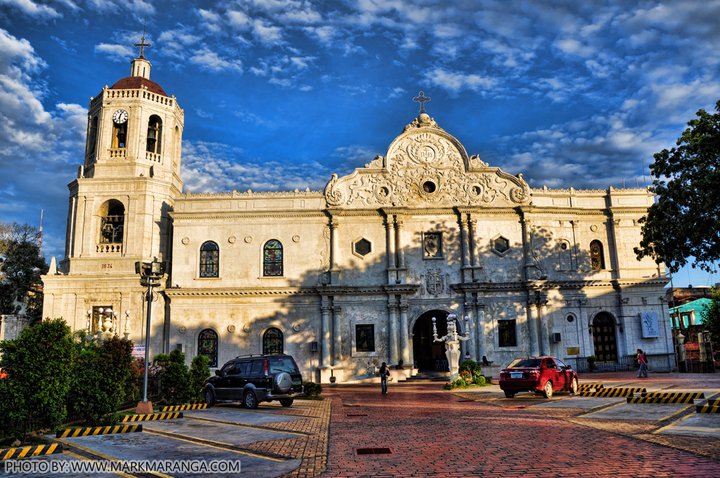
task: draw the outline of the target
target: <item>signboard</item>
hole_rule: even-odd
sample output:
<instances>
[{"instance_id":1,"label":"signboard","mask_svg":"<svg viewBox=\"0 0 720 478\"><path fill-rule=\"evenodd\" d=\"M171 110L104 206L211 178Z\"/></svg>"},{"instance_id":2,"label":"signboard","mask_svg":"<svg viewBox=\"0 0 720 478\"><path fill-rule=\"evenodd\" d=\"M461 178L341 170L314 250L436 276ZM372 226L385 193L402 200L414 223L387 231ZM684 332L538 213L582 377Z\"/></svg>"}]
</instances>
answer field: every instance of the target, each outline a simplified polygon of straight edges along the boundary
<instances>
[{"instance_id":1,"label":"signboard","mask_svg":"<svg viewBox=\"0 0 720 478\"><path fill-rule=\"evenodd\" d=\"M567 356L574 355L578 355L580 354L580 350L579 346L576 346L572 347L567 347L566 350L566 354Z\"/></svg>"},{"instance_id":2,"label":"signboard","mask_svg":"<svg viewBox=\"0 0 720 478\"><path fill-rule=\"evenodd\" d=\"M657 312L641 312L640 315L641 329L643 338L656 338L660 336L658 316Z\"/></svg>"},{"instance_id":3,"label":"signboard","mask_svg":"<svg viewBox=\"0 0 720 478\"><path fill-rule=\"evenodd\" d=\"M133 358L137 358L144 359L145 355L145 346L143 345L133 345L133 348L131 354Z\"/></svg>"}]
</instances>

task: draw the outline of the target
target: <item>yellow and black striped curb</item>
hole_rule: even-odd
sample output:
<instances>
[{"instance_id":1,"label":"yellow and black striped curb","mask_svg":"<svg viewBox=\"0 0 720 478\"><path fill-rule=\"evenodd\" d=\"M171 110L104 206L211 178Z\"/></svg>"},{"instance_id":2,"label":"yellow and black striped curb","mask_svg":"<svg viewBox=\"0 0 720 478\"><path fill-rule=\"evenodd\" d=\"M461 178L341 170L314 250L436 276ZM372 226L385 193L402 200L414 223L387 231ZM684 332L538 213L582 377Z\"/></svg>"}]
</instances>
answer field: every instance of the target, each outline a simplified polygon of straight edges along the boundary
<instances>
[{"instance_id":1,"label":"yellow and black striped curb","mask_svg":"<svg viewBox=\"0 0 720 478\"><path fill-rule=\"evenodd\" d=\"M4 449L0 449L0 461L14 459L26 458L35 456L55 454L64 452L60 443L53 443L46 445L38 445L21 447L17 447Z\"/></svg>"},{"instance_id":2,"label":"yellow and black striped curb","mask_svg":"<svg viewBox=\"0 0 720 478\"><path fill-rule=\"evenodd\" d=\"M696 406L696 413L720 413L720 400L716 399L710 399L705 402L707 403L701 404Z\"/></svg>"},{"instance_id":3,"label":"yellow and black striped curb","mask_svg":"<svg viewBox=\"0 0 720 478\"><path fill-rule=\"evenodd\" d=\"M601 383L583 383L578 385L578 391L589 391L592 389L598 390L604 388L604 385Z\"/></svg>"},{"instance_id":4,"label":"yellow and black striped curb","mask_svg":"<svg viewBox=\"0 0 720 478\"><path fill-rule=\"evenodd\" d=\"M122 423L144 421L165 420L172 419L183 418L183 413L179 412L169 412L167 413L139 414L131 415L125 415L122 419Z\"/></svg>"},{"instance_id":5,"label":"yellow and black striped curb","mask_svg":"<svg viewBox=\"0 0 720 478\"><path fill-rule=\"evenodd\" d=\"M627 397L627 403L645 403L668 404L687 404L692 403L696 399L704 399L704 393L692 392L684 393L678 392L673 393L647 393L640 397Z\"/></svg>"},{"instance_id":6,"label":"yellow and black striped curb","mask_svg":"<svg viewBox=\"0 0 720 478\"><path fill-rule=\"evenodd\" d=\"M56 435L57 438L66 438L86 436L94 435L127 433L140 432L142 431L142 425L116 425L114 426L106 426L69 429L58 431Z\"/></svg>"},{"instance_id":7,"label":"yellow and black striped curb","mask_svg":"<svg viewBox=\"0 0 720 478\"><path fill-rule=\"evenodd\" d=\"M197 403L195 404L186 404L182 405L166 406L162 407L161 412L173 412L187 410L207 409L207 403Z\"/></svg>"},{"instance_id":8,"label":"yellow and black striped curb","mask_svg":"<svg viewBox=\"0 0 720 478\"><path fill-rule=\"evenodd\" d=\"M629 397L637 393L642 393L646 392L646 388L614 387L609 388L604 388L600 390L594 392L590 392L586 391L580 392L580 396L585 397Z\"/></svg>"}]
</instances>

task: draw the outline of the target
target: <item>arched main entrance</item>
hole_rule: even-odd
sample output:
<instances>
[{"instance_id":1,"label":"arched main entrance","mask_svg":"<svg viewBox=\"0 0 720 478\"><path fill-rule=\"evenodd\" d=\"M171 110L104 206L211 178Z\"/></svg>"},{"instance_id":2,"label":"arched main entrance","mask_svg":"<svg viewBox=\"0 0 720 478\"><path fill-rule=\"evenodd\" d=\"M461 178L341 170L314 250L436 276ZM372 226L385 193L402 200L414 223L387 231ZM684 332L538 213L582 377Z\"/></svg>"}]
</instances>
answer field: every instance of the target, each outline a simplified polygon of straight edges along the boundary
<instances>
[{"instance_id":1,"label":"arched main entrance","mask_svg":"<svg viewBox=\"0 0 720 478\"><path fill-rule=\"evenodd\" d=\"M601 312L595 316L592 325L592 329L594 348L594 354L597 358L597 362L617 362L617 350L615 321L611 315L605 312Z\"/></svg>"},{"instance_id":2,"label":"arched main entrance","mask_svg":"<svg viewBox=\"0 0 720 478\"><path fill-rule=\"evenodd\" d=\"M445 355L444 342L433 342L432 317L436 318L437 335L441 337L447 334L447 324L446 320L448 312L440 310L432 310L424 313L417 319L413 327L413 355L417 368L421 371L448 371Z\"/></svg>"}]
</instances>

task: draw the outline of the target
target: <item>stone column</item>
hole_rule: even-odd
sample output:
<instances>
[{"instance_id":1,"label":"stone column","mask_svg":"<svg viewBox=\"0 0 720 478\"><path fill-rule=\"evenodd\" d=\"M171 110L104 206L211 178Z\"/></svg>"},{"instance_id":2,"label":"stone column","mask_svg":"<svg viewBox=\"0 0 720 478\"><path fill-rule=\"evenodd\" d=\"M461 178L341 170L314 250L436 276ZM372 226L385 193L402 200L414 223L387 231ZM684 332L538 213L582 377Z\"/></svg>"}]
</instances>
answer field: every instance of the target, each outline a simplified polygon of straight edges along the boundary
<instances>
[{"instance_id":1,"label":"stone column","mask_svg":"<svg viewBox=\"0 0 720 478\"><path fill-rule=\"evenodd\" d=\"M386 231L386 246L387 266L388 284L393 284L397 281L396 260L396 254L395 249L396 243L395 236L394 215L387 215L384 220L384 224Z\"/></svg>"},{"instance_id":2,"label":"stone column","mask_svg":"<svg viewBox=\"0 0 720 478\"><path fill-rule=\"evenodd\" d=\"M523 216L521 223L522 223L523 251L524 263L525 281L532 280L534 277L530 270L534 268L531 247L532 249L531 239L532 241L531 231L532 225L531 220Z\"/></svg>"},{"instance_id":3,"label":"stone column","mask_svg":"<svg viewBox=\"0 0 720 478\"><path fill-rule=\"evenodd\" d=\"M398 354L398 308L395 297L390 297L388 305L388 355L389 365L396 365L399 357Z\"/></svg>"},{"instance_id":4,"label":"stone column","mask_svg":"<svg viewBox=\"0 0 720 478\"><path fill-rule=\"evenodd\" d=\"M337 284L338 280L338 274L339 270L337 266L339 248L338 244L339 240L339 225L337 217L332 217L329 225L330 227L331 240L330 259L330 280L331 284Z\"/></svg>"},{"instance_id":5,"label":"stone column","mask_svg":"<svg viewBox=\"0 0 720 478\"><path fill-rule=\"evenodd\" d=\"M332 336L333 340L333 348L332 363L333 367L339 366L342 360L342 348L341 317L342 307L338 306L333 306L332 310L333 324L333 332Z\"/></svg>"},{"instance_id":6,"label":"stone column","mask_svg":"<svg viewBox=\"0 0 720 478\"><path fill-rule=\"evenodd\" d=\"M477 228L477 221L471 218L471 214L468 214L468 231L469 241L468 243L469 247L470 265L472 269L472 281L479 281L479 276L478 278L479 272L476 270L479 269L478 259L476 255L476 246L475 235Z\"/></svg>"},{"instance_id":7,"label":"stone column","mask_svg":"<svg viewBox=\"0 0 720 478\"><path fill-rule=\"evenodd\" d=\"M545 311L547 300L544 295L540 294L536 299L535 307L537 308L538 322L540 330L539 334L540 348L540 355L548 355L550 352L550 344L548 324L545 315Z\"/></svg>"},{"instance_id":8,"label":"stone column","mask_svg":"<svg viewBox=\"0 0 720 478\"><path fill-rule=\"evenodd\" d=\"M476 334L477 324L474 301L471 293L466 293L464 305L464 315L470 319L465 323L468 328L467 333L471 338L463 344L464 348L470 353L472 359L479 362L479 358L477 355L477 347Z\"/></svg>"},{"instance_id":9,"label":"stone column","mask_svg":"<svg viewBox=\"0 0 720 478\"><path fill-rule=\"evenodd\" d=\"M326 368L331 365L330 357L331 341L330 324L331 302L331 297L322 297L321 304L321 338L320 342L321 352L320 369Z\"/></svg>"},{"instance_id":10,"label":"stone column","mask_svg":"<svg viewBox=\"0 0 720 478\"><path fill-rule=\"evenodd\" d=\"M477 346L478 351L477 353L479 361L486 355L485 338L484 330L485 324L485 305L477 303L475 305L477 321L476 334Z\"/></svg>"},{"instance_id":11,"label":"stone column","mask_svg":"<svg viewBox=\"0 0 720 478\"><path fill-rule=\"evenodd\" d=\"M400 357L403 361L405 367L411 366L410 359L409 341L408 318L408 308L409 306L407 302L401 300L399 307L400 309L400 332L399 336L400 344Z\"/></svg>"},{"instance_id":12,"label":"stone column","mask_svg":"<svg viewBox=\"0 0 720 478\"><path fill-rule=\"evenodd\" d=\"M539 355L538 318L538 311L535 305L534 297L529 297L527 303L527 323L529 335L529 351L530 355Z\"/></svg>"},{"instance_id":13,"label":"stone column","mask_svg":"<svg viewBox=\"0 0 720 478\"><path fill-rule=\"evenodd\" d=\"M397 275L396 283L405 283L405 278L406 268L404 251L402 245L402 230L403 222L396 215L395 224L396 233L395 236L395 245L397 257L398 277Z\"/></svg>"},{"instance_id":14,"label":"stone column","mask_svg":"<svg viewBox=\"0 0 720 478\"><path fill-rule=\"evenodd\" d=\"M465 282L467 281L469 273L469 261L468 259L469 255L468 236L466 228L466 219L464 218L464 214L460 213L458 222L460 230L461 242L461 257L462 265L461 269L462 273L462 281Z\"/></svg>"}]
</instances>

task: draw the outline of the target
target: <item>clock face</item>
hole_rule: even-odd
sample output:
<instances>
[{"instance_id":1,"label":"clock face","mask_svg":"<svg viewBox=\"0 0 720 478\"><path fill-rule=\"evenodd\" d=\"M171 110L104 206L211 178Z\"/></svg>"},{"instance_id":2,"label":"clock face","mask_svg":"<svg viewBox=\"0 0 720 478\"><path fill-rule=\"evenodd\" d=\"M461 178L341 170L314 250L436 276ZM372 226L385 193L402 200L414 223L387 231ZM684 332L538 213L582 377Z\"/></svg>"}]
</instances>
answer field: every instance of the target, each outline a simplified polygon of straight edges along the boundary
<instances>
[{"instance_id":1,"label":"clock face","mask_svg":"<svg viewBox=\"0 0 720 478\"><path fill-rule=\"evenodd\" d=\"M122 124L126 122L127 121L128 115L127 111L126 111L122 109L118 109L120 110L116 110L113 114L113 119L114 123L118 124Z\"/></svg>"}]
</instances>

